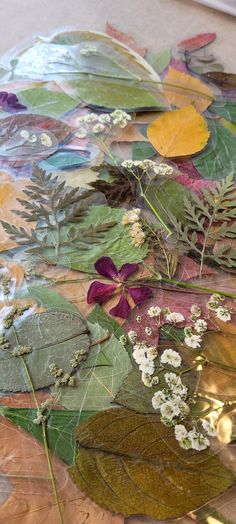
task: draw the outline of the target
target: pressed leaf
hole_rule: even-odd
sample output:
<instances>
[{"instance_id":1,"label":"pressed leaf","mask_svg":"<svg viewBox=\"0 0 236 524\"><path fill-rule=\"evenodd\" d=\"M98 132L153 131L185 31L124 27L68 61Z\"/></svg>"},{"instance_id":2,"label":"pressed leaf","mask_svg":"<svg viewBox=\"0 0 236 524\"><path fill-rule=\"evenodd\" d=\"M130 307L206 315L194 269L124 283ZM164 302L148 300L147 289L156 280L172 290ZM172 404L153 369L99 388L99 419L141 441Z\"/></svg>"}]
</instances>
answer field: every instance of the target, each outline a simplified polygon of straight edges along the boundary
<instances>
[{"instance_id":1,"label":"pressed leaf","mask_svg":"<svg viewBox=\"0 0 236 524\"><path fill-rule=\"evenodd\" d=\"M171 518L177 518L201 506L212 498L227 490L233 483L233 476L220 460L209 451L205 451L201 453L181 449L173 434L173 429L164 426L156 415L150 415L138 414L132 411L117 408L100 413L82 423L77 430L76 436L79 446L76 465L69 468L70 475L74 482L93 499L103 507L111 509L126 516L140 514L159 520L167 520Z\"/></svg>"},{"instance_id":2,"label":"pressed leaf","mask_svg":"<svg viewBox=\"0 0 236 524\"><path fill-rule=\"evenodd\" d=\"M236 400L236 387L235 389L236 379L235 352L235 335L225 333L208 333L204 336L201 351L204 356L210 361L210 365L203 368L200 378L199 388L199 392L216 398L223 402Z\"/></svg>"},{"instance_id":3,"label":"pressed leaf","mask_svg":"<svg viewBox=\"0 0 236 524\"><path fill-rule=\"evenodd\" d=\"M53 409L47 419L47 439L49 448L68 465L74 463L76 455L76 445L74 432L79 423L95 413L94 412L82 411L55 410ZM37 410L29 408L15 408L2 405L4 406L0 406L0 414L8 419L15 424L28 432L42 442L43 442L43 434L41 425L38 425L33 422L37 417Z\"/></svg>"},{"instance_id":4,"label":"pressed leaf","mask_svg":"<svg viewBox=\"0 0 236 524\"><path fill-rule=\"evenodd\" d=\"M164 157L174 157L190 155L202 150L206 145L209 137L209 133L206 121L204 119L196 110L193 105L188 105L186 107L165 113L155 120L149 126L147 131L148 137L151 143L160 154Z\"/></svg>"},{"instance_id":5,"label":"pressed leaf","mask_svg":"<svg viewBox=\"0 0 236 524\"><path fill-rule=\"evenodd\" d=\"M235 101L225 100L220 100L219 102L215 102L211 107L211 111L216 114L221 116L228 120L234 124L236 124L236 103Z\"/></svg>"},{"instance_id":6,"label":"pressed leaf","mask_svg":"<svg viewBox=\"0 0 236 524\"><path fill-rule=\"evenodd\" d=\"M191 193L187 188L180 184L176 180L170 179L166 179L158 185L153 183L148 185L145 189L145 194L153 206L157 211L160 217L167 223L171 223L171 216L172 214L178 217L181 221L185 222L185 211L183 205L184 197L188 196L190 197ZM167 205L167 201L168 203L168 208Z\"/></svg>"},{"instance_id":7,"label":"pressed leaf","mask_svg":"<svg viewBox=\"0 0 236 524\"><path fill-rule=\"evenodd\" d=\"M91 350L87 361L83 364L75 375L75 387L64 389L61 394L60 399L60 403L68 409L77 409L97 411L109 407L120 387L125 377L131 369L131 365L129 357L124 347L113 334L109 335L107 330L103 329L99 324L94 324L88 323L91 336ZM105 358L103 365L98 365L101 360L102 354ZM56 396L57 390L52 387L52 394Z\"/></svg>"},{"instance_id":8,"label":"pressed leaf","mask_svg":"<svg viewBox=\"0 0 236 524\"><path fill-rule=\"evenodd\" d=\"M48 310L54 310L76 314L80 316L79 310L70 302L60 294L45 286L37 286L30 286L24 294L20 295L26 297L28 296L37 302L38 305Z\"/></svg>"},{"instance_id":9,"label":"pressed leaf","mask_svg":"<svg viewBox=\"0 0 236 524\"><path fill-rule=\"evenodd\" d=\"M162 95L156 96L140 85L131 85L113 81L107 79L101 80L89 79L89 78L85 80L75 81L70 82L70 85L73 89L73 94L78 100L78 102L84 102L88 105L115 109L113 108L126 109L137 109L150 108L154 109L167 106Z\"/></svg>"},{"instance_id":10,"label":"pressed leaf","mask_svg":"<svg viewBox=\"0 0 236 524\"><path fill-rule=\"evenodd\" d=\"M1 364L0 383L0 391L31 391L31 386L23 365L21 358L12 356L12 351L18 344L24 346L31 346L32 352L23 356L29 370L35 389L47 387L55 382L55 378L49 373L49 364L54 363L67 372L71 371L70 359L74 357L75 352L79 349L85 349L88 353L90 345L90 340L86 323L77 315L56 310L29 316L17 326L17 340L15 330L12 329L5 334L10 344L10 348L5 350L1 348L0 355Z\"/></svg>"},{"instance_id":11,"label":"pressed leaf","mask_svg":"<svg viewBox=\"0 0 236 524\"><path fill-rule=\"evenodd\" d=\"M167 66L169 65L171 58L171 48L166 48L154 54L148 54L147 58L149 62L155 70L158 73L162 73Z\"/></svg>"},{"instance_id":12,"label":"pressed leaf","mask_svg":"<svg viewBox=\"0 0 236 524\"><path fill-rule=\"evenodd\" d=\"M177 107L184 107L190 104L194 104L195 108L200 112L204 112L213 100L213 94L210 88L203 82L197 78L186 73L170 67L167 74L164 79L163 84L163 92L168 101L173 105Z\"/></svg>"},{"instance_id":13,"label":"pressed leaf","mask_svg":"<svg viewBox=\"0 0 236 524\"><path fill-rule=\"evenodd\" d=\"M211 71L203 74L204 77L212 81L219 86L222 90L234 88L236 87L236 74L216 71Z\"/></svg>"},{"instance_id":14,"label":"pressed leaf","mask_svg":"<svg viewBox=\"0 0 236 524\"><path fill-rule=\"evenodd\" d=\"M46 89L40 88L34 88L18 92L17 95L21 103L25 104L30 112L42 115L57 117L61 116L64 113L74 108L78 105L77 101L75 100L65 93L61 92L54 91L50 91Z\"/></svg>"},{"instance_id":15,"label":"pressed leaf","mask_svg":"<svg viewBox=\"0 0 236 524\"><path fill-rule=\"evenodd\" d=\"M207 122L211 135L209 142L205 150L194 158L193 159L193 163L196 168L203 178L211 180L212 179L218 180L229 174L234 174L236 167L236 138L227 128L216 121L212 121L208 119Z\"/></svg>"},{"instance_id":16,"label":"pressed leaf","mask_svg":"<svg viewBox=\"0 0 236 524\"><path fill-rule=\"evenodd\" d=\"M133 37L128 35L125 33L118 30L112 25L108 22L106 22L106 34L114 38L132 49L138 53L143 57L144 57L146 53L146 49L144 48L139 48L136 43L136 42Z\"/></svg>"},{"instance_id":17,"label":"pressed leaf","mask_svg":"<svg viewBox=\"0 0 236 524\"><path fill-rule=\"evenodd\" d=\"M201 34L194 35L194 36L183 40L178 43L178 48L184 51L192 52L206 46L207 45L214 41L216 37L216 33L199 33Z\"/></svg>"},{"instance_id":18,"label":"pressed leaf","mask_svg":"<svg viewBox=\"0 0 236 524\"><path fill-rule=\"evenodd\" d=\"M76 151L76 152L68 150L69 151L58 151L56 152L45 160L43 160L40 164L43 168L49 171L52 171L72 169L76 168L90 161L90 153L87 151Z\"/></svg>"}]
</instances>

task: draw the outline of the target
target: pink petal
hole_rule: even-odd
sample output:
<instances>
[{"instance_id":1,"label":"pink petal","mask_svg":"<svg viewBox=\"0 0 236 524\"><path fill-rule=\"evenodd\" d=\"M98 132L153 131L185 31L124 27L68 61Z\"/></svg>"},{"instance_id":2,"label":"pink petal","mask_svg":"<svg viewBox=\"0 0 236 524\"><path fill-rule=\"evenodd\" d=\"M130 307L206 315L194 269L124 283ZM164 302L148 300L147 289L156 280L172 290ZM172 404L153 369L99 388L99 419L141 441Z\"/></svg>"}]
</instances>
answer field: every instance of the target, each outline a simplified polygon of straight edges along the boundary
<instances>
[{"instance_id":1,"label":"pink petal","mask_svg":"<svg viewBox=\"0 0 236 524\"><path fill-rule=\"evenodd\" d=\"M129 304L127 300L123 294L122 294L119 301L117 305L108 312L113 316L116 316L125 319L127 318L129 314L131 309Z\"/></svg>"},{"instance_id":2,"label":"pink petal","mask_svg":"<svg viewBox=\"0 0 236 524\"><path fill-rule=\"evenodd\" d=\"M137 305L144 301L145 300L151 297L152 293L151 289L145 286L141 286L143 287L139 287L135 288L134 287L130 288L127 288L127 290L135 303Z\"/></svg>"},{"instance_id":3,"label":"pink petal","mask_svg":"<svg viewBox=\"0 0 236 524\"><path fill-rule=\"evenodd\" d=\"M127 264L123 264L119 271L119 274L122 280L122 281L126 281L132 274L138 271L139 267L140 266L136 263L130 264L132 263L125 263Z\"/></svg>"},{"instance_id":4,"label":"pink petal","mask_svg":"<svg viewBox=\"0 0 236 524\"><path fill-rule=\"evenodd\" d=\"M95 268L98 273L103 276L112 279L116 278L118 276L118 272L116 267L111 258L109 257L100 257L95 264Z\"/></svg>"},{"instance_id":5,"label":"pink petal","mask_svg":"<svg viewBox=\"0 0 236 524\"><path fill-rule=\"evenodd\" d=\"M115 285L104 284L97 281L94 281L89 288L87 295L87 302L88 304L97 303L101 304L108 298L113 294L117 286Z\"/></svg>"}]
</instances>

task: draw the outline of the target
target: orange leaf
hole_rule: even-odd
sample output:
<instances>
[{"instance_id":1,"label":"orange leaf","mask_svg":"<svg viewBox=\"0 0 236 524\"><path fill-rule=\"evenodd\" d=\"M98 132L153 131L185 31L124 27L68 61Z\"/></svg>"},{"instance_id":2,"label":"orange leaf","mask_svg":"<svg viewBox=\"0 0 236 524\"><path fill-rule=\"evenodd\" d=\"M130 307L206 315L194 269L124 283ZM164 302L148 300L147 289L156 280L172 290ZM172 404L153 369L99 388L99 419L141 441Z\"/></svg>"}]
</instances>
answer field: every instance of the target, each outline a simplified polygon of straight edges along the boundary
<instances>
[{"instance_id":1,"label":"orange leaf","mask_svg":"<svg viewBox=\"0 0 236 524\"><path fill-rule=\"evenodd\" d=\"M17 226L22 226L28 231L33 227L33 223L28 224L20 217L16 215L12 212L12 209L23 209L19 202L18 203L17 198L20 198L26 200L27 198L22 190L29 184L29 180L25 179L15 179L9 175L5 173L0 173L0 220L2 219L7 222L8 222ZM17 246L17 243L15 241L10 239L0 223L0 251L4 251L13 248Z\"/></svg>"},{"instance_id":2,"label":"orange leaf","mask_svg":"<svg viewBox=\"0 0 236 524\"><path fill-rule=\"evenodd\" d=\"M193 103L198 111L203 113L213 101L213 93L209 87L199 79L195 77L170 67L167 74L164 79L163 84L163 93L169 102L173 105L179 107L183 107L191 103Z\"/></svg>"},{"instance_id":3,"label":"orange leaf","mask_svg":"<svg viewBox=\"0 0 236 524\"><path fill-rule=\"evenodd\" d=\"M147 133L150 142L163 157L174 157L190 155L202 150L206 145L210 135L208 129L207 124L203 117L198 113L193 105L189 105L183 108L164 113L149 125Z\"/></svg>"}]
</instances>

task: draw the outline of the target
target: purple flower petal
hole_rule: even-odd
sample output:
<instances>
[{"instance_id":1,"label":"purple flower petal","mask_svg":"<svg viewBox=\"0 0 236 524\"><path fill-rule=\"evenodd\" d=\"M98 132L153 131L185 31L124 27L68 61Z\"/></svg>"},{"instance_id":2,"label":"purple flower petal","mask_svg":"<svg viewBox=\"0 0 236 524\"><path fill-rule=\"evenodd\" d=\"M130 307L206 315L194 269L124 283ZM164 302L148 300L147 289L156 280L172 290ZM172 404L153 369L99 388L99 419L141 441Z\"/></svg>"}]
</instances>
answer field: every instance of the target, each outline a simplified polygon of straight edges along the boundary
<instances>
[{"instance_id":1,"label":"purple flower petal","mask_svg":"<svg viewBox=\"0 0 236 524\"><path fill-rule=\"evenodd\" d=\"M108 312L113 316L119 317L125 319L127 318L129 314L131 309L129 304L127 300L123 294L122 294L119 301L117 305Z\"/></svg>"},{"instance_id":2,"label":"purple flower petal","mask_svg":"<svg viewBox=\"0 0 236 524\"><path fill-rule=\"evenodd\" d=\"M138 271L139 267L140 266L136 263L130 264L132 263L125 263L127 264L123 264L119 271L119 274L122 280L123 281L127 280L129 277L130 276L137 271Z\"/></svg>"},{"instance_id":3,"label":"purple flower petal","mask_svg":"<svg viewBox=\"0 0 236 524\"><path fill-rule=\"evenodd\" d=\"M118 274L117 268L110 257L100 257L95 264L95 268L98 273L103 276L111 279L112 280L116 278L117 278Z\"/></svg>"},{"instance_id":4,"label":"purple flower petal","mask_svg":"<svg viewBox=\"0 0 236 524\"><path fill-rule=\"evenodd\" d=\"M137 287L127 288L128 293L129 293L136 305L140 304L141 303L145 300L149 298L152 294L152 293L151 289L145 286L141 286L143 287Z\"/></svg>"},{"instance_id":5,"label":"purple flower petal","mask_svg":"<svg viewBox=\"0 0 236 524\"><path fill-rule=\"evenodd\" d=\"M87 302L88 304L97 303L101 304L107 300L114 292L117 286L115 285L110 285L101 283L97 281L96 281L91 284L91 285L88 291L87 296Z\"/></svg>"},{"instance_id":6,"label":"purple flower petal","mask_svg":"<svg viewBox=\"0 0 236 524\"><path fill-rule=\"evenodd\" d=\"M12 113L27 109L27 107L19 102L18 97L13 93L9 93L5 91L1 91L0 94L0 106L4 111Z\"/></svg>"}]
</instances>

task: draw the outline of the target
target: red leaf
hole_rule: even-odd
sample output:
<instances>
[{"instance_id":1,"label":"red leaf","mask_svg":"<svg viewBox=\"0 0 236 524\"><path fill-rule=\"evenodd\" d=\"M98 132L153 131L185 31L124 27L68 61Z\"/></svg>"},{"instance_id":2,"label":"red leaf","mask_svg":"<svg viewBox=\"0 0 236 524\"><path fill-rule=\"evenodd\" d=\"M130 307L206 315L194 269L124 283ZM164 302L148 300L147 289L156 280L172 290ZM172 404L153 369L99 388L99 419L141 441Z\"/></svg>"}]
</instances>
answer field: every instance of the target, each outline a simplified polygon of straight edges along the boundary
<instances>
[{"instance_id":1,"label":"red leaf","mask_svg":"<svg viewBox=\"0 0 236 524\"><path fill-rule=\"evenodd\" d=\"M214 41L216 37L216 33L201 33L187 39L185 39L178 43L178 48L184 51L188 51L189 52L194 51L206 46L207 45Z\"/></svg>"},{"instance_id":2,"label":"red leaf","mask_svg":"<svg viewBox=\"0 0 236 524\"><path fill-rule=\"evenodd\" d=\"M183 185L200 196L202 196L201 189L209 189L216 184L215 183L215 182L211 180L197 179L191 178L187 173L179 176L176 179L177 182Z\"/></svg>"},{"instance_id":3,"label":"red leaf","mask_svg":"<svg viewBox=\"0 0 236 524\"><path fill-rule=\"evenodd\" d=\"M188 280L199 276L200 265L192 259L191 258L186 256L181 256L183 257L180 257L177 271L175 275L175 279L182 281L186 281ZM205 265L203 267L202 275L212 275L217 274L215 270Z\"/></svg>"},{"instance_id":4,"label":"red leaf","mask_svg":"<svg viewBox=\"0 0 236 524\"><path fill-rule=\"evenodd\" d=\"M138 53L143 57L146 55L147 49L145 48L141 48L137 47L136 42L132 37L118 30L108 22L106 24L106 34L116 39L122 43L129 47Z\"/></svg>"}]
</instances>

